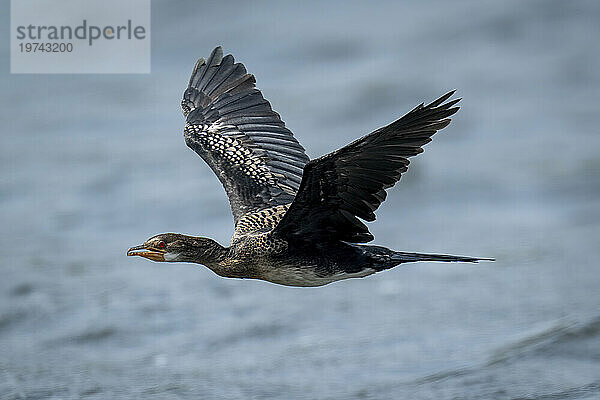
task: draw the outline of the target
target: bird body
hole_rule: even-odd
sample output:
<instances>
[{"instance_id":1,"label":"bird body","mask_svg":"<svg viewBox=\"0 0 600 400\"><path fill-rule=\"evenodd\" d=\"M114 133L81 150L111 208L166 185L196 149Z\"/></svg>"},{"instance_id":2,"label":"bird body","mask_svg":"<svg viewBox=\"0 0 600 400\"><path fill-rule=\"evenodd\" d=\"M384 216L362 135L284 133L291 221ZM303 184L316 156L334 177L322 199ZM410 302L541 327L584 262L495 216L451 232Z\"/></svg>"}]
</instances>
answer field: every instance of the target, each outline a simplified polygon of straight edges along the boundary
<instances>
[{"instance_id":1,"label":"bird body","mask_svg":"<svg viewBox=\"0 0 600 400\"><path fill-rule=\"evenodd\" d=\"M361 220L374 221L374 212L385 199L387 189L394 185L408 168L408 158L420 153L433 134L450 123L449 117L459 109L455 105L461 99L449 100L454 92L448 93L428 105L421 104L400 119L325 156L310 161L301 146L255 86L255 80L240 63L235 63L231 55L223 57L222 49L218 46L206 61L202 58L197 62L182 101L182 109L186 119L184 134L186 144L205 160L220 180L228 196L235 223L235 230L229 247L222 246L212 239L171 233L156 235L141 245L129 249L127 255L137 255L156 261L201 263L223 277L260 279L287 286L319 286L343 279L367 276L406 262L423 261L451 261L476 262L484 258L399 252L382 247L362 244L374 238Z\"/></svg>"}]
</instances>

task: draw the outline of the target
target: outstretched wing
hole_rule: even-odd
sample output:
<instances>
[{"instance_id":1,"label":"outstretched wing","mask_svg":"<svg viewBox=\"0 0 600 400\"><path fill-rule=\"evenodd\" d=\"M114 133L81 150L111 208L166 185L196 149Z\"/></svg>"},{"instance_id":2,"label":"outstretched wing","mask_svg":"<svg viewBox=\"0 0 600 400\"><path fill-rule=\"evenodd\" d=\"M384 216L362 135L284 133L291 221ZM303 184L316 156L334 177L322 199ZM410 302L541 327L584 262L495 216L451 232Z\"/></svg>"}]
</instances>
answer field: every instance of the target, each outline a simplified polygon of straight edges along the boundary
<instances>
[{"instance_id":1,"label":"outstretched wing","mask_svg":"<svg viewBox=\"0 0 600 400\"><path fill-rule=\"evenodd\" d=\"M322 157L310 161L305 167L300 189L288 211L272 233L286 239L290 242L297 245L336 241L343 241L355 243L368 242L374 238L366 226L360 219L372 222L376 218L374 212L386 198L386 189L394 185L408 168L409 162L408 158L423 152L422 146L431 141L431 136L451 122L448 118L460 108L454 106L460 99L445 102L454 94L454 90L428 105L420 105L398 120L340 149Z\"/></svg>"},{"instance_id":2,"label":"outstretched wing","mask_svg":"<svg viewBox=\"0 0 600 400\"><path fill-rule=\"evenodd\" d=\"M236 224L242 215L263 209L292 202L301 182L303 168L309 159L301 146L269 103L255 87L255 79L241 63L235 63L232 55L223 56L222 48L217 46L207 60L200 59L196 64L181 104L183 112L187 119L184 134L186 144L204 159L220 180L227 193Z\"/></svg>"}]
</instances>

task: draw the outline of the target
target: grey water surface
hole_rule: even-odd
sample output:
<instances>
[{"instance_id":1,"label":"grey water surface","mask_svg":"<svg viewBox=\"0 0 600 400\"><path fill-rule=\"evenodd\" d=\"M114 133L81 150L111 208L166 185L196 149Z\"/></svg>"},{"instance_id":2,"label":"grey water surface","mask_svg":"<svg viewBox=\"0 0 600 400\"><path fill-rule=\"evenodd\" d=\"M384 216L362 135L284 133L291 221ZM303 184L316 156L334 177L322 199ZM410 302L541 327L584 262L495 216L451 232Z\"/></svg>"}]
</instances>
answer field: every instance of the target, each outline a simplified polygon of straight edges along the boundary
<instances>
[{"instance_id":1,"label":"grey water surface","mask_svg":"<svg viewBox=\"0 0 600 400\"><path fill-rule=\"evenodd\" d=\"M3 41L0 107L0 399L600 399L600 137L600 1L442 1L413 2L236 2L154 1L152 11L152 73L148 75L9 75L7 39ZM179 101L196 58L207 55L219 44L256 75L258 86L314 158L394 120L422 101L431 101L450 89L458 89L462 107L450 126L437 134L388 197L370 228L379 244L400 250L496 257L496 263L464 264L411 263L364 279L343 281L319 288L290 288L259 281L223 279L198 265L162 264L125 256L126 249L161 231L210 236L227 245L233 226L225 194L209 168L183 142ZM8 39L9 16L2 12L0 32Z\"/></svg>"}]
</instances>

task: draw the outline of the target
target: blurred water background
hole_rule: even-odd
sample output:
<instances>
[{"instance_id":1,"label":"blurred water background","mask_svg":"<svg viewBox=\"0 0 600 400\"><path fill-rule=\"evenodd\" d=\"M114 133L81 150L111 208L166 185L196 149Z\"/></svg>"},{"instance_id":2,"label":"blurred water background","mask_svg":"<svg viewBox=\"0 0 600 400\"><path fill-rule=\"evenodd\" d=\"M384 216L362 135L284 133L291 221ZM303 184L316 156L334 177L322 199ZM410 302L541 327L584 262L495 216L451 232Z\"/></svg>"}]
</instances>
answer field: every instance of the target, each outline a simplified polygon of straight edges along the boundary
<instances>
[{"instance_id":1,"label":"blurred water background","mask_svg":"<svg viewBox=\"0 0 600 400\"><path fill-rule=\"evenodd\" d=\"M600 1L441 1L414 2L153 2L151 75L9 75L8 40L2 40L0 182L0 399L291 399L600 399L600 203L600 138L597 119L600 96ZM289 288L258 281L222 279L200 266L156 263L124 256L126 249L161 231L211 236L226 245L234 227L224 192L208 167L183 142L179 101L197 57L205 56L218 44L255 74L260 88L313 158L324 154L403 115L414 106L456 88L463 104L450 126L436 135L378 212L378 221L370 226L378 243L395 249L495 257L497 262L476 265L422 263L403 266L365 279L347 280L317 289ZM2 13L0 31L8 39L8 13Z\"/></svg>"}]
</instances>

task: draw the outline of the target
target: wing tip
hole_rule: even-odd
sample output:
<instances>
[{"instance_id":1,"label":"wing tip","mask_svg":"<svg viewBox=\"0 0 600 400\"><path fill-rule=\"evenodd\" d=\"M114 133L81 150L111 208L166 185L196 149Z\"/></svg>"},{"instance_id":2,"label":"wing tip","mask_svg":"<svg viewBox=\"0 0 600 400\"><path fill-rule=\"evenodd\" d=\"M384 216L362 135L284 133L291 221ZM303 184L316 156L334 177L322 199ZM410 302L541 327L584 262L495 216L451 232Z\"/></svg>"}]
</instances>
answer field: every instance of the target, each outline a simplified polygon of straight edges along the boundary
<instances>
[{"instance_id":1,"label":"wing tip","mask_svg":"<svg viewBox=\"0 0 600 400\"><path fill-rule=\"evenodd\" d=\"M450 107L455 104L459 102L462 98L459 98L451 101L445 104L444 103L456 93L457 89L453 89L432 102L425 107L428 108L435 108L439 106L443 106ZM448 104L447 106L445 105Z\"/></svg>"},{"instance_id":2,"label":"wing tip","mask_svg":"<svg viewBox=\"0 0 600 400\"><path fill-rule=\"evenodd\" d=\"M222 46L218 45L220 46L215 47L211 53L210 57L209 55L209 60L218 64L222 59L223 57L223 51Z\"/></svg>"}]
</instances>

